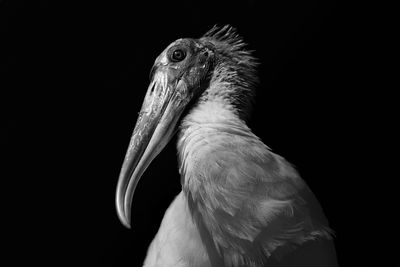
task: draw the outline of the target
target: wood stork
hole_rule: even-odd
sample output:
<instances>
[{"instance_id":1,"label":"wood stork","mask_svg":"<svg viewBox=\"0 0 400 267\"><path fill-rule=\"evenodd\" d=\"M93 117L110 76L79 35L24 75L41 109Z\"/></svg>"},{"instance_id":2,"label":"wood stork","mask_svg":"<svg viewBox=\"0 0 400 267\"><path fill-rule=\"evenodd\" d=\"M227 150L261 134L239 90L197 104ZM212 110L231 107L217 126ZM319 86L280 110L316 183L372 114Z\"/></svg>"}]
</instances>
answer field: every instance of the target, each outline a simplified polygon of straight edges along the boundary
<instances>
[{"instance_id":1,"label":"wood stork","mask_svg":"<svg viewBox=\"0 0 400 267\"><path fill-rule=\"evenodd\" d=\"M126 227L130 227L131 202L137 184L144 171L170 140L173 135L178 132L178 152L182 189L166 212L156 236L149 247L144 266L149 267L162 266L166 267L267 266L337 266L335 252L331 239L331 231L319 205L313 194L295 170L285 159L271 151L245 124L257 81L255 73L256 61L249 51L245 50L245 44L233 28L228 25L221 28L216 26L199 39L179 39L168 46L157 58L151 71L151 80L124 161L117 186L116 205L119 218Z\"/></svg>"}]
</instances>

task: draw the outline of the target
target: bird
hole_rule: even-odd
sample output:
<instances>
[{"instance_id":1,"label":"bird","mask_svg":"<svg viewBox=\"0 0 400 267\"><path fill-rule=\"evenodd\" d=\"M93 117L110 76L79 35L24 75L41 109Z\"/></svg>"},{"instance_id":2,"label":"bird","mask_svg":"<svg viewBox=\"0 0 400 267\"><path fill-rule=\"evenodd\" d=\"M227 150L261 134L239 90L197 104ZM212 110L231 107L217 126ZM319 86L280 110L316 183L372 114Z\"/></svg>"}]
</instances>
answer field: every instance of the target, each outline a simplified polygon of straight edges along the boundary
<instances>
[{"instance_id":1,"label":"bird","mask_svg":"<svg viewBox=\"0 0 400 267\"><path fill-rule=\"evenodd\" d=\"M216 25L199 38L181 38L171 43L156 59L150 73L150 82L121 168L116 191L116 208L119 219L124 226L131 228L131 211L133 195L141 177L154 158L160 153L173 136L177 134L178 165L182 190L175 198L165 213L158 231L147 251L143 266L148 267L231 267L248 266L253 267L272 266L338 266L333 238L334 234L316 197L291 163L275 153L256 136L247 125L253 104L256 89L260 84L257 75L257 60L235 28L229 25L221 26Z\"/></svg>"}]
</instances>

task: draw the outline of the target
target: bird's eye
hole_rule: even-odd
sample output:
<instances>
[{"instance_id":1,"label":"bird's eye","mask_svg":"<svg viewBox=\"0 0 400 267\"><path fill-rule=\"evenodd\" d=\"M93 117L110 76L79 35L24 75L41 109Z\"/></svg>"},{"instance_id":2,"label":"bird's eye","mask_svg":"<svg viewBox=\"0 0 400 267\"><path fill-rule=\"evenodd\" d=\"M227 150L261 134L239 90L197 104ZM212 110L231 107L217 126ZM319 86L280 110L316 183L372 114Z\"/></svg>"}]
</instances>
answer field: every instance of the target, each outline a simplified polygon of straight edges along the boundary
<instances>
[{"instance_id":1,"label":"bird's eye","mask_svg":"<svg viewBox=\"0 0 400 267\"><path fill-rule=\"evenodd\" d=\"M171 56L171 60L174 62L179 62L183 60L186 56L186 55L185 51L180 49L176 49L175 52L174 50Z\"/></svg>"}]
</instances>

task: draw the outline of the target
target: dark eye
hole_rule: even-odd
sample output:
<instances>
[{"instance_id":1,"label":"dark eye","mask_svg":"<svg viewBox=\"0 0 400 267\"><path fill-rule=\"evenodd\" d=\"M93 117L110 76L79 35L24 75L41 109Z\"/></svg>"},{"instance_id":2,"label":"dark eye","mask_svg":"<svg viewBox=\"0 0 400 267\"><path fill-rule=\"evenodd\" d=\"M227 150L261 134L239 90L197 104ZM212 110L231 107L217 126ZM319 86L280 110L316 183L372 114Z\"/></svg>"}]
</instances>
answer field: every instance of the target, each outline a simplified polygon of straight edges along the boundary
<instances>
[{"instance_id":1,"label":"dark eye","mask_svg":"<svg viewBox=\"0 0 400 267\"><path fill-rule=\"evenodd\" d=\"M179 62L183 60L185 58L186 54L184 50L180 49L176 49L175 52L174 50L171 56L171 60L174 62Z\"/></svg>"}]
</instances>

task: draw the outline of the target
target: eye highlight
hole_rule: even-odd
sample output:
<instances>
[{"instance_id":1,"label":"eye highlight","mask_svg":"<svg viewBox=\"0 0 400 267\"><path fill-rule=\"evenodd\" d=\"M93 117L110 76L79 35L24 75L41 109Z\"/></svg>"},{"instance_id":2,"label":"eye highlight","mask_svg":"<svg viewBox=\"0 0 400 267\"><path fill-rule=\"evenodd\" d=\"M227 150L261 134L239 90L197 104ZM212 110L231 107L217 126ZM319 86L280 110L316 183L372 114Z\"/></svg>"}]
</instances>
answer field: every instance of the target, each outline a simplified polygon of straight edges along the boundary
<instances>
[{"instance_id":1,"label":"eye highlight","mask_svg":"<svg viewBox=\"0 0 400 267\"><path fill-rule=\"evenodd\" d=\"M179 62L185 59L186 55L186 52L183 50L181 49L177 49L173 51L170 57L171 61L175 62Z\"/></svg>"}]
</instances>

